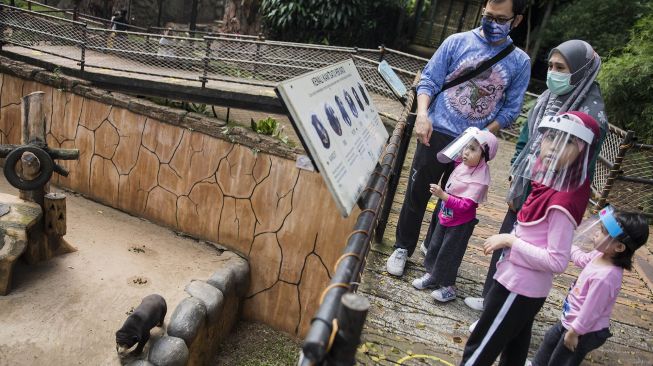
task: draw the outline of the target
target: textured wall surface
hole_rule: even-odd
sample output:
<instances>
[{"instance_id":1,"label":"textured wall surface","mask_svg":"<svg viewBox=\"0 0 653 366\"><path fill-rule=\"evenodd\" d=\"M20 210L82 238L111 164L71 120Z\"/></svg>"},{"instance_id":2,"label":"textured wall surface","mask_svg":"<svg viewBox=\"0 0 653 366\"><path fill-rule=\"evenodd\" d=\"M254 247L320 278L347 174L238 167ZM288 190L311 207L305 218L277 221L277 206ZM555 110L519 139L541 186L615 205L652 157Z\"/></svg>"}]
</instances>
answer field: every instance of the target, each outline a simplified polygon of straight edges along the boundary
<instances>
[{"instance_id":1,"label":"textured wall surface","mask_svg":"<svg viewBox=\"0 0 653 366\"><path fill-rule=\"evenodd\" d=\"M28 66L6 62L0 68L0 143L18 143L20 134L20 98L34 91L46 92L47 136L49 146L80 149L80 160L59 162L71 172L68 179L54 175L53 182L105 204L244 253L250 260L251 281L244 305L244 317L266 323L293 334L304 335L318 303L321 292L326 286L358 213L357 207L349 218L340 217L331 197L319 174L297 169L293 158L295 152L241 128L212 128L205 118L184 114L134 98L95 89L78 80L72 80L34 68L25 71Z\"/></svg>"}]
</instances>

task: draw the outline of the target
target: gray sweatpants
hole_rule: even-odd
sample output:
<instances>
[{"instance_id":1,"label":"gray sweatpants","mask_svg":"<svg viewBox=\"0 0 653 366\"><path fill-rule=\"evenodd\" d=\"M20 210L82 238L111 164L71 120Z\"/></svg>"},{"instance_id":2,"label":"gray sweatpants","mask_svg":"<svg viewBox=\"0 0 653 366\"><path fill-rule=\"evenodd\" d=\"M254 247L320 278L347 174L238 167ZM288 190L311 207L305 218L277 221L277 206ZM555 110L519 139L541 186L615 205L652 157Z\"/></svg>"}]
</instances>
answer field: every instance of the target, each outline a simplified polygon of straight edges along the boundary
<instances>
[{"instance_id":1,"label":"gray sweatpants","mask_svg":"<svg viewBox=\"0 0 653 366\"><path fill-rule=\"evenodd\" d=\"M451 286L455 284L456 277L470 238L473 232L475 225L479 222L478 219L474 219L469 222L456 226L446 227L438 223L435 228L431 237L424 263L425 269L431 276L429 283L435 287Z\"/></svg>"}]
</instances>

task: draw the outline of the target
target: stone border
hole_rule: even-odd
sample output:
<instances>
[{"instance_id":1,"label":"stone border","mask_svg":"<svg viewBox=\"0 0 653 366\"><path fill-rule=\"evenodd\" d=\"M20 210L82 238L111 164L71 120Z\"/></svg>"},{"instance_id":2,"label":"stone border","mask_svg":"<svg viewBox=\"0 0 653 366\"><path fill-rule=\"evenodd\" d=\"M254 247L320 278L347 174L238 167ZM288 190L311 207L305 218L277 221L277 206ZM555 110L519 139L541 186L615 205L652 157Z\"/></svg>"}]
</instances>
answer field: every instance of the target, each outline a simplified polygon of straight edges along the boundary
<instances>
[{"instance_id":1,"label":"stone border","mask_svg":"<svg viewBox=\"0 0 653 366\"><path fill-rule=\"evenodd\" d=\"M240 144L256 150L278 156L286 159L295 160L299 154L306 154L302 147L291 147L272 137L259 134L243 126L225 126L227 122L201 114L159 105L146 99L133 97L122 93L108 91L94 86L91 82L56 72L47 71L46 69L10 59L0 55L0 72L20 78L37 82L109 105L123 108L140 115L155 119L161 122L195 131L233 143Z\"/></svg>"},{"instance_id":2,"label":"stone border","mask_svg":"<svg viewBox=\"0 0 653 366\"><path fill-rule=\"evenodd\" d=\"M202 365L207 364L216 356L218 347L229 334L239 319L239 313L242 301L249 285L250 270L248 261L240 257L237 264L218 269L207 281L193 280L186 286L185 290L190 296L182 300L175 308L166 327L166 334L151 345L147 360L135 360L127 366L145 366L149 365L168 366Z\"/></svg>"}]
</instances>

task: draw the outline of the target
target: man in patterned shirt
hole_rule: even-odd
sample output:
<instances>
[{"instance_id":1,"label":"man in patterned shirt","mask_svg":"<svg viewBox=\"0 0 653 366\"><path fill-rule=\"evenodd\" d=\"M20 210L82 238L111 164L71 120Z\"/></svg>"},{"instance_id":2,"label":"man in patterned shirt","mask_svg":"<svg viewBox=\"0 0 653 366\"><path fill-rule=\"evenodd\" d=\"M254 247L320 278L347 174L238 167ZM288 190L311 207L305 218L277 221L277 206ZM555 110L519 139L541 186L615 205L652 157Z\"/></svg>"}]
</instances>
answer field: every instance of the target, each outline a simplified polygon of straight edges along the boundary
<instances>
[{"instance_id":1,"label":"man in patterned shirt","mask_svg":"<svg viewBox=\"0 0 653 366\"><path fill-rule=\"evenodd\" d=\"M411 173L397 227L395 249L387 262L387 270L391 275L403 276L406 260L415 250L424 213L430 196L429 184L439 182L445 171L453 169L453 165L438 162L435 155L469 127L486 128L494 133L512 124L519 114L530 76L530 60L525 52L516 49L486 70L470 80L442 91L443 85L471 71L512 44L509 32L521 23L526 5L526 0L487 0L480 28L452 35L442 43L423 70L417 89L417 116L414 129L418 142L411 169Z\"/></svg>"}]
</instances>

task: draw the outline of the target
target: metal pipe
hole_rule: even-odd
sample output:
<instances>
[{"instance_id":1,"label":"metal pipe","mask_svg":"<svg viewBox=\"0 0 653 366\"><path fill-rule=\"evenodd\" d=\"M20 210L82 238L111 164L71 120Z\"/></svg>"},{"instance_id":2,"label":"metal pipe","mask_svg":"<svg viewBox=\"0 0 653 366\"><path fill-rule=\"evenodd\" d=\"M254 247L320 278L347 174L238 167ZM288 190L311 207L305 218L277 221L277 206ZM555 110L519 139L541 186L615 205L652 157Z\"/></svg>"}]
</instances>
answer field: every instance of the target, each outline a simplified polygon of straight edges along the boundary
<instances>
[{"instance_id":1,"label":"metal pipe","mask_svg":"<svg viewBox=\"0 0 653 366\"><path fill-rule=\"evenodd\" d=\"M80 46L81 48L81 52L80 69L83 73L84 69L85 59L86 48L87 38L87 34L86 25L82 26L82 31L83 41Z\"/></svg>"},{"instance_id":2,"label":"metal pipe","mask_svg":"<svg viewBox=\"0 0 653 366\"><path fill-rule=\"evenodd\" d=\"M617 180L635 183L637 183L649 185L653 185L653 179L649 179L637 177L625 176L621 175L614 178Z\"/></svg>"},{"instance_id":3,"label":"metal pipe","mask_svg":"<svg viewBox=\"0 0 653 366\"><path fill-rule=\"evenodd\" d=\"M68 23L81 25L85 23L81 22L58 17L47 14L44 14L39 12L31 11L24 9L18 8L14 6L5 5L0 3L0 7L1 7L17 11L19 12L31 14L39 17L51 19Z\"/></svg>"}]
</instances>

